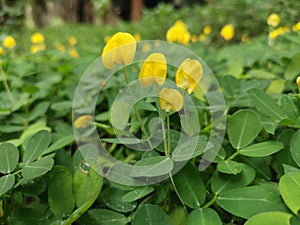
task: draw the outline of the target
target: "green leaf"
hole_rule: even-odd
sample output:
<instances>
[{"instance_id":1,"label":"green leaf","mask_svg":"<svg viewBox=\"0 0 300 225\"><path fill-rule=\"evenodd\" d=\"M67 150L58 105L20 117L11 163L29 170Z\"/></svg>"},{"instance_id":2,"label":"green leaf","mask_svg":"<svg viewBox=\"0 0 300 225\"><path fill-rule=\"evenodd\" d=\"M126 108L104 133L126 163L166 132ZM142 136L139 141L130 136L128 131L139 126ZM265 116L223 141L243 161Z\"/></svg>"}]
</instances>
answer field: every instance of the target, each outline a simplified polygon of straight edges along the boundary
<instances>
[{"instance_id":1,"label":"green leaf","mask_svg":"<svg viewBox=\"0 0 300 225\"><path fill-rule=\"evenodd\" d=\"M300 209L300 172L292 172L294 173L289 173L284 175L280 178L279 185L280 192L285 203L289 208L291 211L297 215Z\"/></svg>"},{"instance_id":2,"label":"green leaf","mask_svg":"<svg viewBox=\"0 0 300 225\"><path fill-rule=\"evenodd\" d=\"M178 193L183 202L188 206L192 208L195 208L200 207L201 204L204 203L206 195L204 182L203 181L197 169L189 163L186 165L178 172L173 176L174 183L176 187Z\"/></svg>"},{"instance_id":3,"label":"green leaf","mask_svg":"<svg viewBox=\"0 0 300 225\"><path fill-rule=\"evenodd\" d=\"M5 143L5 142L0 144L0 173L4 173L4 174L12 172L16 167L18 163L19 159L19 152L16 146L10 143Z\"/></svg>"},{"instance_id":4,"label":"green leaf","mask_svg":"<svg viewBox=\"0 0 300 225\"><path fill-rule=\"evenodd\" d=\"M219 198L218 196L217 202L222 208L236 216L248 219L256 214L263 212L272 211L286 211L285 207L281 200L279 193L275 190L271 188L268 188L264 186L251 186L249 187L245 187L233 189L225 192L220 193Z\"/></svg>"},{"instance_id":5,"label":"green leaf","mask_svg":"<svg viewBox=\"0 0 300 225\"><path fill-rule=\"evenodd\" d=\"M239 151L241 155L243 155L251 157L261 157L273 154L284 148L284 146L282 142L276 141L267 141L265 142L254 144L243 149L242 149Z\"/></svg>"},{"instance_id":6,"label":"green leaf","mask_svg":"<svg viewBox=\"0 0 300 225\"><path fill-rule=\"evenodd\" d=\"M282 212L264 212L253 216L244 224L247 225L264 225L268 224L277 225L290 225L290 218L293 216L289 214Z\"/></svg>"},{"instance_id":7,"label":"green leaf","mask_svg":"<svg viewBox=\"0 0 300 225\"><path fill-rule=\"evenodd\" d=\"M132 191L129 192L122 197L122 201L127 202L132 202L142 198L146 196L154 191L154 188L151 186L143 186L145 187L140 187L136 188Z\"/></svg>"},{"instance_id":8,"label":"green leaf","mask_svg":"<svg viewBox=\"0 0 300 225\"><path fill-rule=\"evenodd\" d=\"M11 175L6 175L1 177L0 180L0 197L8 191L14 186L15 180L15 176L10 174Z\"/></svg>"},{"instance_id":9,"label":"green leaf","mask_svg":"<svg viewBox=\"0 0 300 225\"><path fill-rule=\"evenodd\" d=\"M284 172L284 173L299 172L300 172L300 169L287 164L283 164Z\"/></svg>"},{"instance_id":10,"label":"green leaf","mask_svg":"<svg viewBox=\"0 0 300 225\"><path fill-rule=\"evenodd\" d=\"M235 175L240 173L241 171L242 173L242 166L243 164L233 161L229 160L230 161L223 161L219 163L218 162L217 169L218 171L224 173L229 174L233 174Z\"/></svg>"},{"instance_id":11,"label":"green leaf","mask_svg":"<svg viewBox=\"0 0 300 225\"><path fill-rule=\"evenodd\" d=\"M51 135L49 131L45 130L41 130L31 136L26 145L25 147L23 144L24 150L23 162L26 163L26 164L31 162L38 158L48 147L51 141Z\"/></svg>"},{"instance_id":12,"label":"green leaf","mask_svg":"<svg viewBox=\"0 0 300 225\"><path fill-rule=\"evenodd\" d=\"M263 70L258 70L255 69L251 70L246 74L249 75L254 78L261 79L274 79L276 76L274 74L267 72Z\"/></svg>"},{"instance_id":13,"label":"green leaf","mask_svg":"<svg viewBox=\"0 0 300 225\"><path fill-rule=\"evenodd\" d=\"M287 80L293 80L299 73L300 56L300 54L295 54L297 55L294 55L287 67L284 74L284 78Z\"/></svg>"},{"instance_id":14,"label":"green leaf","mask_svg":"<svg viewBox=\"0 0 300 225\"><path fill-rule=\"evenodd\" d=\"M26 179L32 179L40 176L46 173L51 170L51 169L54 164L54 160L51 158L47 157L25 165L22 169L22 176Z\"/></svg>"},{"instance_id":15,"label":"green leaf","mask_svg":"<svg viewBox=\"0 0 300 225\"><path fill-rule=\"evenodd\" d=\"M157 206L148 204L144 204L140 209L138 209L132 221L132 225L157 225L172 225L172 224L169 218L165 212L160 208Z\"/></svg>"},{"instance_id":16,"label":"green leaf","mask_svg":"<svg viewBox=\"0 0 300 225\"><path fill-rule=\"evenodd\" d=\"M187 213L187 212L184 207L180 206L175 207L171 212L168 213L168 214L171 221L172 225L186 225Z\"/></svg>"},{"instance_id":17,"label":"green leaf","mask_svg":"<svg viewBox=\"0 0 300 225\"><path fill-rule=\"evenodd\" d=\"M75 204L75 203L72 190L72 184L73 182L72 175L68 169L62 166L55 166L51 171L49 178L48 189L48 196L50 208L54 215L59 218L63 218L69 216L72 212L74 208Z\"/></svg>"},{"instance_id":18,"label":"green leaf","mask_svg":"<svg viewBox=\"0 0 300 225\"><path fill-rule=\"evenodd\" d=\"M298 165L300 168L300 153L299 149L300 143L300 130L297 130L292 137L290 143L290 150L292 157Z\"/></svg>"},{"instance_id":19,"label":"green leaf","mask_svg":"<svg viewBox=\"0 0 300 225\"><path fill-rule=\"evenodd\" d=\"M246 146L252 142L257 136L261 129L261 126L259 118L257 114L250 110L240 110L235 113L232 116L229 120L227 130L229 137L230 142L234 148L239 149L240 149Z\"/></svg>"},{"instance_id":20,"label":"green leaf","mask_svg":"<svg viewBox=\"0 0 300 225\"><path fill-rule=\"evenodd\" d=\"M279 107L271 97L261 90L255 89L253 89L249 91L249 94L250 100L253 106L254 106L260 111L264 114L272 118L276 121L280 121L280 120L284 119L285 115L281 108Z\"/></svg>"},{"instance_id":21,"label":"green leaf","mask_svg":"<svg viewBox=\"0 0 300 225\"><path fill-rule=\"evenodd\" d=\"M130 176L133 177L153 177L168 174L173 168L173 163L171 159L167 157L163 156L153 156L155 157L151 157L142 159L135 164L130 172Z\"/></svg>"},{"instance_id":22,"label":"green leaf","mask_svg":"<svg viewBox=\"0 0 300 225\"><path fill-rule=\"evenodd\" d=\"M30 115L28 119L28 121L32 121L39 117L40 116L46 113L50 105L50 102L45 101L47 102L42 102L35 106L35 107L30 114Z\"/></svg>"},{"instance_id":23,"label":"green leaf","mask_svg":"<svg viewBox=\"0 0 300 225\"><path fill-rule=\"evenodd\" d=\"M254 180L255 176L255 170L250 166L246 164L242 164L242 172L236 175L223 174L218 172L219 171L215 171L212 177L211 183L211 187L214 193L218 194L219 193L232 189L246 186L252 182Z\"/></svg>"},{"instance_id":24,"label":"green leaf","mask_svg":"<svg viewBox=\"0 0 300 225\"><path fill-rule=\"evenodd\" d=\"M116 211L123 212L129 212L133 211L136 207L136 202L126 202L122 200L122 196L124 196L127 192L113 187L109 187L109 188L104 189L101 194L101 196L105 204L110 208Z\"/></svg>"},{"instance_id":25,"label":"green leaf","mask_svg":"<svg viewBox=\"0 0 300 225\"><path fill-rule=\"evenodd\" d=\"M64 147L68 145L74 141L74 135L68 135L70 136L65 136L59 139L51 145L50 145L48 149L46 149L43 153L43 155L51 153Z\"/></svg>"},{"instance_id":26,"label":"green leaf","mask_svg":"<svg viewBox=\"0 0 300 225\"><path fill-rule=\"evenodd\" d=\"M95 209L88 210L79 220L81 225L126 225L129 221L124 215L110 210L104 209L99 209L95 208Z\"/></svg>"},{"instance_id":27,"label":"green leaf","mask_svg":"<svg viewBox=\"0 0 300 225\"><path fill-rule=\"evenodd\" d=\"M201 209L196 209L191 212L188 216L186 225L223 225L219 216L213 209L209 208L199 208Z\"/></svg>"},{"instance_id":28,"label":"green leaf","mask_svg":"<svg viewBox=\"0 0 300 225\"><path fill-rule=\"evenodd\" d=\"M74 174L73 183L73 190L76 203L77 207L80 207L90 200L94 200L95 201L100 193L103 183L103 179L96 171L91 168L88 168L88 170L84 171L78 167Z\"/></svg>"}]
</instances>

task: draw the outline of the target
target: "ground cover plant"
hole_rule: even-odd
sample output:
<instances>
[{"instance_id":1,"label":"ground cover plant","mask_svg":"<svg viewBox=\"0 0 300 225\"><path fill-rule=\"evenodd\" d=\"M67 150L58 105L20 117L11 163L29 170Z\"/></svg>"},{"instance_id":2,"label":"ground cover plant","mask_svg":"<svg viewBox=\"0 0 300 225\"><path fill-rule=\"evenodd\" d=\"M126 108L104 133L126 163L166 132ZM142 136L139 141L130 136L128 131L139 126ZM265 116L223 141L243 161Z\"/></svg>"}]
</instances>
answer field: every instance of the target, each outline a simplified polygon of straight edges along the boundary
<instances>
[{"instance_id":1,"label":"ground cover plant","mask_svg":"<svg viewBox=\"0 0 300 225\"><path fill-rule=\"evenodd\" d=\"M199 21L189 20L189 8L175 11L170 5L162 5L154 10L145 12L145 17L138 24L120 23L116 26L63 25L63 29L56 28L10 30L7 26L0 35L0 224L49 224L160 225L217 225L228 224L263 225L267 224L290 225L300 224L299 210L300 206L300 68L300 23L292 6L280 14L279 8L269 6L257 7L262 13L258 16L259 28L248 27L241 21L227 19L226 9L218 17L212 16L198 27ZM213 12L213 8L196 8L191 12L204 16ZM172 23L158 26L148 18L157 16L157 21L164 21L165 17L172 18ZM241 5L226 6L239 8L250 3L242 1ZM236 13L241 19L247 14Z\"/></svg>"}]
</instances>

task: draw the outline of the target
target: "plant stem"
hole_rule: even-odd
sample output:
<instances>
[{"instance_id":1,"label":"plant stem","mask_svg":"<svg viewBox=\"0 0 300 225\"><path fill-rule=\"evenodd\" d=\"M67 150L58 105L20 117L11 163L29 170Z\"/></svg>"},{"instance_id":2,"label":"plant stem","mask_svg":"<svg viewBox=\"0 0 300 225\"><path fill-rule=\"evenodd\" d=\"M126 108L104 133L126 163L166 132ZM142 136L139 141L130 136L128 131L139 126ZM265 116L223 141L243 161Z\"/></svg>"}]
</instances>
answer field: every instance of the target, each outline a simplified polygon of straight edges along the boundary
<instances>
[{"instance_id":1,"label":"plant stem","mask_svg":"<svg viewBox=\"0 0 300 225\"><path fill-rule=\"evenodd\" d=\"M204 208L208 208L210 206L215 203L218 197L219 196L215 194L213 198L202 207Z\"/></svg>"},{"instance_id":2,"label":"plant stem","mask_svg":"<svg viewBox=\"0 0 300 225\"><path fill-rule=\"evenodd\" d=\"M170 155L170 124L169 113L167 113L167 139L168 137L167 144L167 155L165 156L169 157Z\"/></svg>"},{"instance_id":3,"label":"plant stem","mask_svg":"<svg viewBox=\"0 0 300 225\"><path fill-rule=\"evenodd\" d=\"M236 157L236 156L240 154L239 150L237 148L237 151L228 158L225 160L227 161L231 160Z\"/></svg>"},{"instance_id":4,"label":"plant stem","mask_svg":"<svg viewBox=\"0 0 300 225\"><path fill-rule=\"evenodd\" d=\"M187 213L187 209L180 195L179 194L179 193L176 187L171 173L169 173L170 180L175 192L184 208Z\"/></svg>"},{"instance_id":5,"label":"plant stem","mask_svg":"<svg viewBox=\"0 0 300 225\"><path fill-rule=\"evenodd\" d=\"M144 137L147 138L149 137L147 130L146 130L141 117L135 104L134 106L133 106L139 122L140 122L141 126L142 133L146 136ZM123 70L127 86L129 83L129 80L125 66L123 66ZM133 94L129 86L128 86L128 90L130 94L132 99L133 99ZM147 143L148 142L150 148L152 149L152 145L150 141L148 139Z\"/></svg>"},{"instance_id":6,"label":"plant stem","mask_svg":"<svg viewBox=\"0 0 300 225\"><path fill-rule=\"evenodd\" d=\"M15 104L15 100L13 96L7 81L7 79L2 67L1 65L0 67L0 71L3 77L3 80L4 86L7 92L11 102L12 106L12 108Z\"/></svg>"}]
</instances>

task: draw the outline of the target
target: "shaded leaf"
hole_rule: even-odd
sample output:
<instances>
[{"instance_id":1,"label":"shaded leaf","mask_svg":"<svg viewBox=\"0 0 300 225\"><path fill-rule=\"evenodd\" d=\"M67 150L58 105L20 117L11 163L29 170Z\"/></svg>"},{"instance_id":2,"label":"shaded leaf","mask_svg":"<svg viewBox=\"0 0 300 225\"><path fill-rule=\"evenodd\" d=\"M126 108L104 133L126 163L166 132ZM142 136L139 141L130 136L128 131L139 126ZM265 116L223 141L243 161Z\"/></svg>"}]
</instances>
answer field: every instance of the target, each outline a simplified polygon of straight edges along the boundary
<instances>
[{"instance_id":1,"label":"shaded leaf","mask_svg":"<svg viewBox=\"0 0 300 225\"><path fill-rule=\"evenodd\" d=\"M5 142L0 144L0 172L5 174L8 173L12 172L16 167L18 163L19 159L19 152L16 146L10 143L7 143Z\"/></svg>"}]
</instances>

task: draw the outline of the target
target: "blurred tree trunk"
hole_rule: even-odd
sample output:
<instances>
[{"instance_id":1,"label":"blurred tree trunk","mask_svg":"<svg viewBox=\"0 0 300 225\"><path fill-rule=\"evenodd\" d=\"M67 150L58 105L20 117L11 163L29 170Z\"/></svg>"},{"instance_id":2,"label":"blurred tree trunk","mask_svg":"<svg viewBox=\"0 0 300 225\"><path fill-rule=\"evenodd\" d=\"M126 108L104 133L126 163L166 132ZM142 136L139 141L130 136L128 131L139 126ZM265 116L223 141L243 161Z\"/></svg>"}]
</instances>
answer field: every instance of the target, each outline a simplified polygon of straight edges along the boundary
<instances>
[{"instance_id":1,"label":"blurred tree trunk","mask_svg":"<svg viewBox=\"0 0 300 225\"><path fill-rule=\"evenodd\" d=\"M94 15L94 11L93 7L92 0L54 0L54 10L58 12L59 16L66 22L71 23L81 22L88 23L93 23Z\"/></svg>"},{"instance_id":2,"label":"blurred tree trunk","mask_svg":"<svg viewBox=\"0 0 300 225\"><path fill-rule=\"evenodd\" d=\"M32 16L36 27L42 27L46 25L47 25L47 5L46 0L32 0L31 2L32 12Z\"/></svg>"},{"instance_id":3,"label":"blurred tree trunk","mask_svg":"<svg viewBox=\"0 0 300 225\"><path fill-rule=\"evenodd\" d=\"M143 0L131 0L131 19L133 22L137 22L139 21L142 14L143 6Z\"/></svg>"},{"instance_id":4,"label":"blurred tree trunk","mask_svg":"<svg viewBox=\"0 0 300 225\"><path fill-rule=\"evenodd\" d=\"M17 26L22 26L24 21L25 15L25 6L26 2L25 1L13 0L0 0L0 25L7 25L14 26L19 27Z\"/></svg>"}]
</instances>

